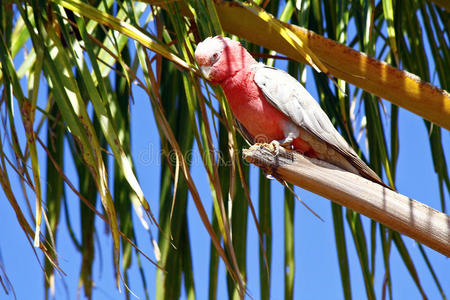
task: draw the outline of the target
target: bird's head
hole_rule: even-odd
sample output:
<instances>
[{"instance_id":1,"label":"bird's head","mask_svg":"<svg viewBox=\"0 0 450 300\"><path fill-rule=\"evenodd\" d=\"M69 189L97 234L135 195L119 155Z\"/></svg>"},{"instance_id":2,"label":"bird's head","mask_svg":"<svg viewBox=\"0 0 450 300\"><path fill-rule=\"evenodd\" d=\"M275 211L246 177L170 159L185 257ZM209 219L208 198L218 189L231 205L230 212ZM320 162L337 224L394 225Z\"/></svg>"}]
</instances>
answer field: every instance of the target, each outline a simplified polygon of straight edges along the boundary
<instances>
[{"instance_id":1,"label":"bird's head","mask_svg":"<svg viewBox=\"0 0 450 300\"><path fill-rule=\"evenodd\" d=\"M215 84L223 82L227 78L231 77L240 70L251 64L257 63L241 44L226 37L218 36L213 37L209 37L202 42L198 44L195 53L195 58L203 73L206 78Z\"/></svg>"}]
</instances>

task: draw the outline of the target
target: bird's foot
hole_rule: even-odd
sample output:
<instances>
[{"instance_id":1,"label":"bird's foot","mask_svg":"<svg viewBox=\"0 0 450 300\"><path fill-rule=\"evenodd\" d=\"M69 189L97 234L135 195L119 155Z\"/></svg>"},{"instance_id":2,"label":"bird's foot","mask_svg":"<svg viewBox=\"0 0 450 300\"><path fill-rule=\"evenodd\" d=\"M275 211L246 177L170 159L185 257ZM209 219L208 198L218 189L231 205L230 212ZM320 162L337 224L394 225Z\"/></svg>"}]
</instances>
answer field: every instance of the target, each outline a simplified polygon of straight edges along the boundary
<instances>
[{"instance_id":1,"label":"bird's foot","mask_svg":"<svg viewBox=\"0 0 450 300\"><path fill-rule=\"evenodd\" d=\"M282 140L272 140L270 144L274 147L276 156L278 155L280 151L280 147L284 147L290 149L294 148L293 147L292 143L294 139L293 137L289 136Z\"/></svg>"},{"instance_id":2,"label":"bird's foot","mask_svg":"<svg viewBox=\"0 0 450 300\"><path fill-rule=\"evenodd\" d=\"M279 154L281 145L279 141L275 140L274 140L269 144L274 148L274 152L275 156L278 156Z\"/></svg>"},{"instance_id":3,"label":"bird's foot","mask_svg":"<svg viewBox=\"0 0 450 300\"><path fill-rule=\"evenodd\" d=\"M278 141L281 146L291 146L292 143L294 139L294 137L290 136L286 137L285 139Z\"/></svg>"}]
</instances>

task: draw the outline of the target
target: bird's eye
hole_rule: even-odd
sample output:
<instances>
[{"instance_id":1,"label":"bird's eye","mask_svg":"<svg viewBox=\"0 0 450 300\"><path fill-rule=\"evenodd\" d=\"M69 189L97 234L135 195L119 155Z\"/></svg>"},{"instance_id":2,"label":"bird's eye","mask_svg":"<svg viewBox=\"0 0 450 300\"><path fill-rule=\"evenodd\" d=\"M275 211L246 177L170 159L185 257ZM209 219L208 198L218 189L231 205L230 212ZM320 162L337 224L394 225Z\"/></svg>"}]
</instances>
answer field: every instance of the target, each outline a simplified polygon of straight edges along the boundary
<instances>
[{"instance_id":1,"label":"bird's eye","mask_svg":"<svg viewBox=\"0 0 450 300\"><path fill-rule=\"evenodd\" d=\"M219 53L215 52L217 53L214 53L211 57L211 64L215 63L218 59L219 57Z\"/></svg>"}]
</instances>

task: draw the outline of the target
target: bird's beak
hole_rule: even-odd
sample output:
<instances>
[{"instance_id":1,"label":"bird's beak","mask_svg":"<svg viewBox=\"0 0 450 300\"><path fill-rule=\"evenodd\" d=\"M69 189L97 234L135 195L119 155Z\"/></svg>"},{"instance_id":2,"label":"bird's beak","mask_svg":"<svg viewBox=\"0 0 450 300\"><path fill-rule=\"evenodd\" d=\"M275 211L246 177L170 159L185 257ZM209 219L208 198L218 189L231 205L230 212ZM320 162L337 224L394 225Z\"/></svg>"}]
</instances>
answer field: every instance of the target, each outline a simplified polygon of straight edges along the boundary
<instances>
[{"instance_id":1,"label":"bird's beak","mask_svg":"<svg viewBox=\"0 0 450 300\"><path fill-rule=\"evenodd\" d=\"M201 71L203 74L205 78L209 80L210 78L209 79L210 71L210 66L200 66Z\"/></svg>"}]
</instances>

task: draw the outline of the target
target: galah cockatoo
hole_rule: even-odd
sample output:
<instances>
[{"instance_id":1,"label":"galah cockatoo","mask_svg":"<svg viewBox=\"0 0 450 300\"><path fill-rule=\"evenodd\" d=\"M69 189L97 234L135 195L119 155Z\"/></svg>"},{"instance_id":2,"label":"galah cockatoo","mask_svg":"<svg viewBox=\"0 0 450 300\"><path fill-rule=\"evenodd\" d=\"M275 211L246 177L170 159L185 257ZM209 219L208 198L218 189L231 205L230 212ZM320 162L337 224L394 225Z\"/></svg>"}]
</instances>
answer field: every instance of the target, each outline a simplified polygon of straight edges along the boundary
<instances>
[{"instance_id":1,"label":"galah cockatoo","mask_svg":"<svg viewBox=\"0 0 450 300\"><path fill-rule=\"evenodd\" d=\"M258 63L238 42L222 36L208 37L196 47L195 58L204 75L211 83L220 85L223 89L230 107L235 117L246 132L255 141L273 142L279 145L287 146L309 157L319 159L330 163L350 172L360 175L370 180L386 186L374 171L369 168L358 156L334 127L328 117L315 100L297 80L284 71Z\"/></svg>"}]
</instances>

